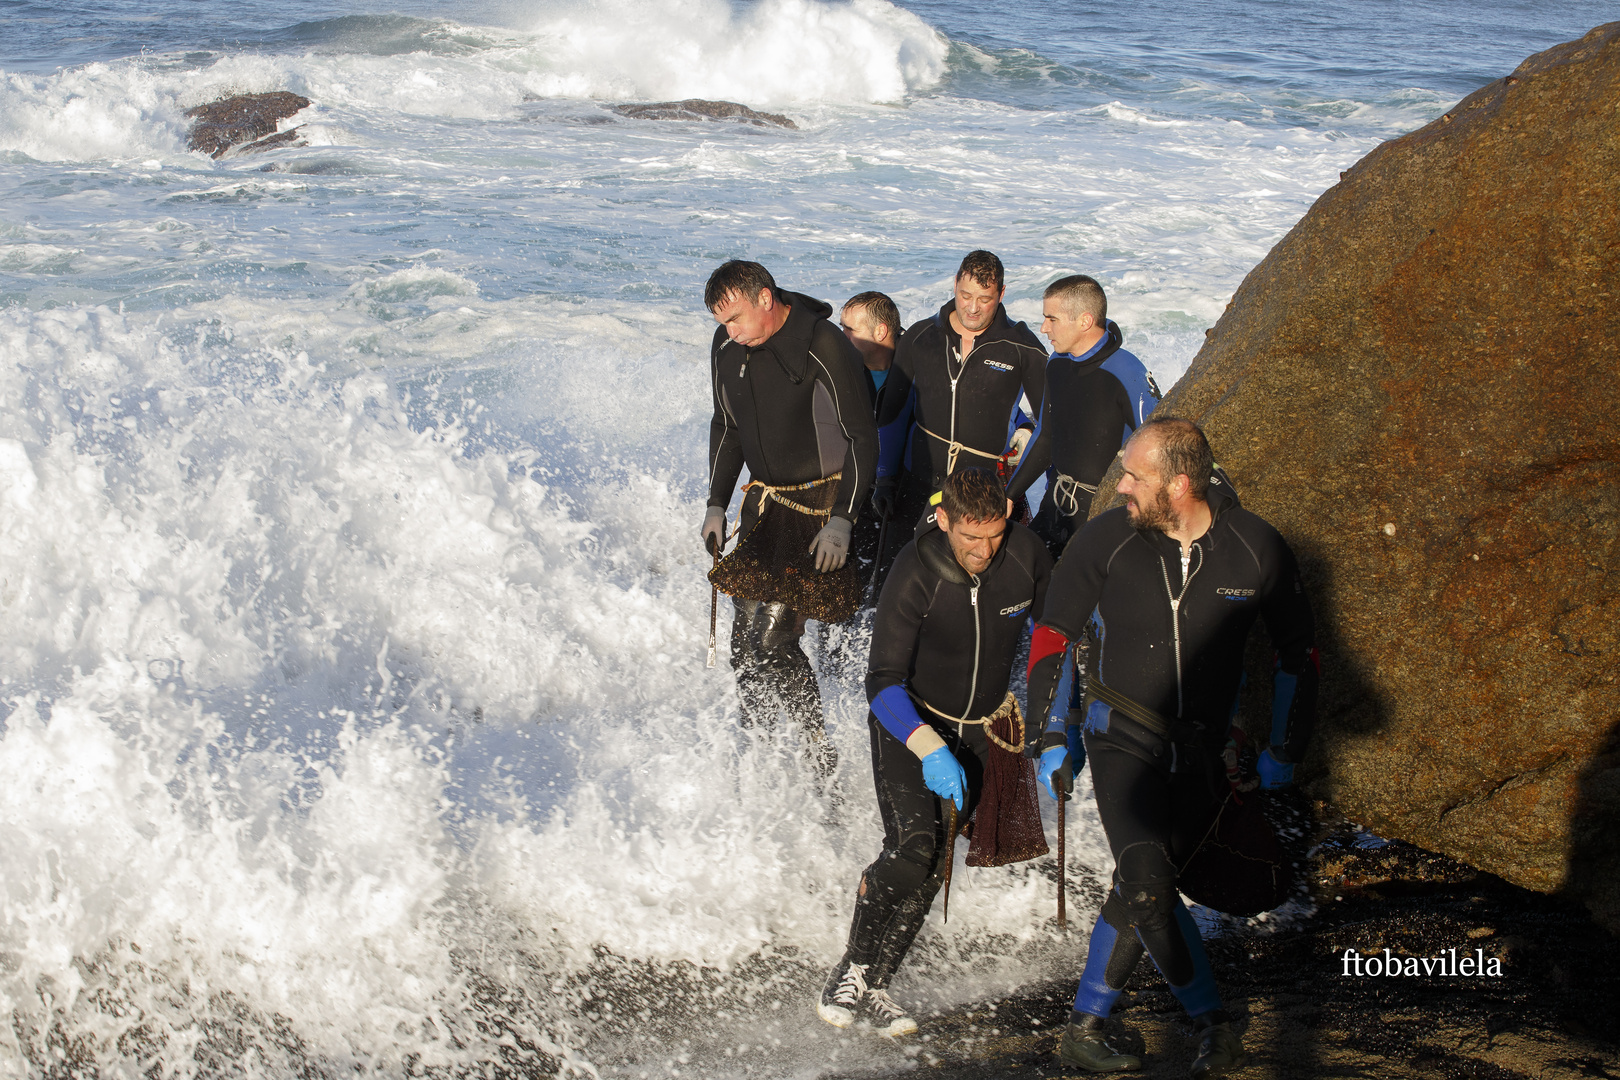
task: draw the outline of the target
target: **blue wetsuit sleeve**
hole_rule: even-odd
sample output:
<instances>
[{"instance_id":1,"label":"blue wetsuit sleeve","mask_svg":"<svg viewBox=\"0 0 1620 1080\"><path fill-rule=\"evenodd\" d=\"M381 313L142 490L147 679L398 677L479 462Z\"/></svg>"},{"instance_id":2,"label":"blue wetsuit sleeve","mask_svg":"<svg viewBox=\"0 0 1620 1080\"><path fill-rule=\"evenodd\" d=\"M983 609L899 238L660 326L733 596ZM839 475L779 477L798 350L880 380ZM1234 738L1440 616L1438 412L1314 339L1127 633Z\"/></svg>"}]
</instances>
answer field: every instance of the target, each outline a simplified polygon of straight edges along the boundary
<instances>
[{"instance_id":1,"label":"blue wetsuit sleeve","mask_svg":"<svg viewBox=\"0 0 1620 1080\"><path fill-rule=\"evenodd\" d=\"M904 688L897 685L892 685L880 690L870 703L871 710L886 730L900 742L905 743L924 722Z\"/></svg>"},{"instance_id":2,"label":"blue wetsuit sleeve","mask_svg":"<svg viewBox=\"0 0 1620 1080\"><path fill-rule=\"evenodd\" d=\"M915 398L915 388L910 387L900 408L888 421L879 425L879 449L877 474L880 478L896 476L901 469L912 420Z\"/></svg>"},{"instance_id":3,"label":"blue wetsuit sleeve","mask_svg":"<svg viewBox=\"0 0 1620 1080\"><path fill-rule=\"evenodd\" d=\"M1133 354L1120 349L1105 361L1101 367L1119 379L1129 399L1131 415L1129 425L1132 430L1140 426L1155 409L1161 398L1158 390L1144 364Z\"/></svg>"}]
</instances>

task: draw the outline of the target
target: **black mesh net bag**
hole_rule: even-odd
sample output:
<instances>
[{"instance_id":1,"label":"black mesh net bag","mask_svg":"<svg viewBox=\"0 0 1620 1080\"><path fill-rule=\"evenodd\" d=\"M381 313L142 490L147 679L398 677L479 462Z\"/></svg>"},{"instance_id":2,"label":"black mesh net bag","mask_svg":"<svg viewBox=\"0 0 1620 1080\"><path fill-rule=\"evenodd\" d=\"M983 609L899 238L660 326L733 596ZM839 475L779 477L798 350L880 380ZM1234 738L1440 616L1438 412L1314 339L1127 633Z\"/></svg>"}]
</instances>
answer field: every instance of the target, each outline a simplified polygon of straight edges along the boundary
<instances>
[{"instance_id":1,"label":"black mesh net bag","mask_svg":"<svg viewBox=\"0 0 1620 1080\"><path fill-rule=\"evenodd\" d=\"M827 521L837 491L838 475L808 484L774 489L755 482L747 486L744 507L753 501L758 520L738 544L709 574L709 579L721 592L739 599L782 603L799 615L826 623L842 623L855 615L863 592L851 558L838 570L823 574L816 570L809 549L813 539Z\"/></svg>"},{"instance_id":2,"label":"black mesh net bag","mask_svg":"<svg viewBox=\"0 0 1620 1080\"><path fill-rule=\"evenodd\" d=\"M966 865L992 867L1033 859L1049 853L1038 805L1034 762L1022 755L1025 723L1011 694L986 724L987 753L982 794L969 827L963 830L971 840Z\"/></svg>"}]
</instances>

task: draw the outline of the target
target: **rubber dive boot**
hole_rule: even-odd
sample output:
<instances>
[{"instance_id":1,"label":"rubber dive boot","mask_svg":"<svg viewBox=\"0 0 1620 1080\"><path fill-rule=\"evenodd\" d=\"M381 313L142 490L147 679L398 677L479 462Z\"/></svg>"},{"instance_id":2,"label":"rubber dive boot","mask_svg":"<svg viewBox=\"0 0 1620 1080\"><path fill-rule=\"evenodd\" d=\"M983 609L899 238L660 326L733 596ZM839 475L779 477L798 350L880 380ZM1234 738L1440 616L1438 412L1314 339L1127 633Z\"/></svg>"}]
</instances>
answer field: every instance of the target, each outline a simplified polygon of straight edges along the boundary
<instances>
[{"instance_id":1,"label":"rubber dive boot","mask_svg":"<svg viewBox=\"0 0 1620 1080\"><path fill-rule=\"evenodd\" d=\"M1202 1028L1197 1055L1191 1067L1190 1075L1195 1080L1225 1076L1242 1065L1247 1058L1240 1038L1229 1022L1224 1021L1210 1024Z\"/></svg>"},{"instance_id":2,"label":"rubber dive boot","mask_svg":"<svg viewBox=\"0 0 1620 1080\"><path fill-rule=\"evenodd\" d=\"M1118 1053L1106 1041L1103 1030L1104 1018L1088 1015L1083 1021L1068 1023L1057 1052L1061 1063L1097 1073L1128 1072L1140 1071L1143 1066L1142 1059L1134 1055Z\"/></svg>"}]
</instances>

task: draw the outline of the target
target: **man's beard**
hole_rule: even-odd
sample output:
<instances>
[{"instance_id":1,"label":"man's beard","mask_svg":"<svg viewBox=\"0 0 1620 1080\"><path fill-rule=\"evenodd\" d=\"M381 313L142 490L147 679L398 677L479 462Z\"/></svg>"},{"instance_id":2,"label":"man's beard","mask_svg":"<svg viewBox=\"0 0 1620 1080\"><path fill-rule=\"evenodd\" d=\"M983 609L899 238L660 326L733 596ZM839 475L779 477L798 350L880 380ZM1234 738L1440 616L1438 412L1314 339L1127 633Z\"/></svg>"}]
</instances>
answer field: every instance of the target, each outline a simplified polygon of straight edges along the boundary
<instances>
[{"instance_id":1,"label":"man's beard","mask_svg":"<svg viewBox=\"0 0 1620 1080\"><path fill-rule=\"evenodd\" d=\"M1179 520L1172 507L1166 488L1162 486L1156 491L1152 505L1144 505L1140 503L1127 503L1128 516L1131 524L1137 530L1167 533L1179 526Z\"/></svg>"}]
</instances>

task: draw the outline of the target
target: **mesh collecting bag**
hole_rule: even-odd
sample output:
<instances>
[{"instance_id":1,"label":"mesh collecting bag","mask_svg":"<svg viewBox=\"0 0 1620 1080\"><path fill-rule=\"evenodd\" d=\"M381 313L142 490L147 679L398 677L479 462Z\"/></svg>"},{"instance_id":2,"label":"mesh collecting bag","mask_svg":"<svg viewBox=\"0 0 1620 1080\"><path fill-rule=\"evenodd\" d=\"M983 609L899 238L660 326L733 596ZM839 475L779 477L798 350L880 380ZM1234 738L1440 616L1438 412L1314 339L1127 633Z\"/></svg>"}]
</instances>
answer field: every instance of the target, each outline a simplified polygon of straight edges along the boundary
<instances>
[{"instance_id":1,"label":"mesh collecting bag","mask_svg":"<svg viewBox=\"0 0 1620 1080\"><path fill-rule=\"evenodd\" d=\"M796 614L825 623L840 623L854 617L863 593L851 558L838 570L823 574L816 569L808 548L827 520L838 489L839 474L806 484L774 489L754 481L745 488L744 515L758 518L735 548L709 573L710 582L725 594L739 599L783 603ZM755 501L753 515L748 514L749 501Z\"/></svg>"}]
</instances>

